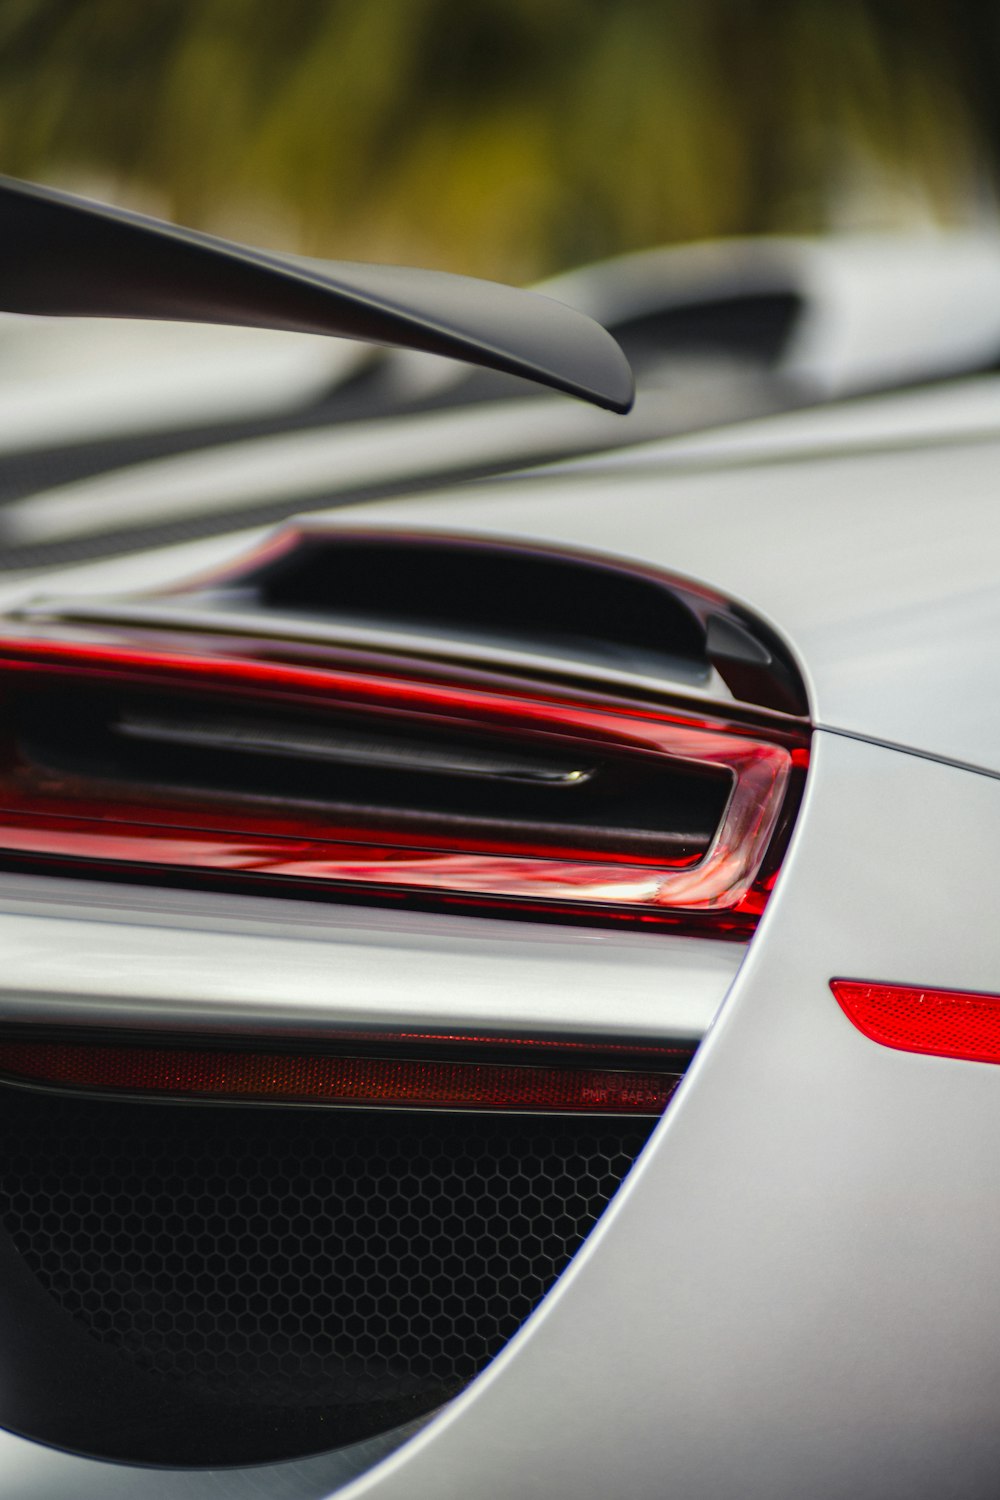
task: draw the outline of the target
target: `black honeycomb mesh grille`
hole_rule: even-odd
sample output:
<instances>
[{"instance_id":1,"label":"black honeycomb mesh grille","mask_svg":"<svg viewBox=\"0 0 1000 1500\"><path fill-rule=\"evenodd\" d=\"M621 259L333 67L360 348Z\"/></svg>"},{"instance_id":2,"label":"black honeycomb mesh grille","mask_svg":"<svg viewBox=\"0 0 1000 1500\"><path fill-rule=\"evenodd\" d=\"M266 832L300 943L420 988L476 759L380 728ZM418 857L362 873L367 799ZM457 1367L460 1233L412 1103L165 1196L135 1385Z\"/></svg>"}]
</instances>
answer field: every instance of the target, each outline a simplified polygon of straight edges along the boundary
<instances>
[{"instance_id":1,"label":"black honeycomb mesh grille","mask_svg":"<svg viewBox=\"0 0 1000 1500\"><path fill-rule=\"evenodd\" d=\"M650 1131L651 1121L179 1106L98 1101L0 1090L0 1168L4 1226L19 1255L49 1296L77 1325L141 1377L157 1381L164 1410L175 1391L208 1407L221 1419L265 1415L276 1432L293 1412L295 1436L276 1447L302 1446L303 1412L316 1414L318 1448L350 1440L440 1404L458 1391L497 1353L560 1274L619 1185Z\"/></svg>"}]
</instances>

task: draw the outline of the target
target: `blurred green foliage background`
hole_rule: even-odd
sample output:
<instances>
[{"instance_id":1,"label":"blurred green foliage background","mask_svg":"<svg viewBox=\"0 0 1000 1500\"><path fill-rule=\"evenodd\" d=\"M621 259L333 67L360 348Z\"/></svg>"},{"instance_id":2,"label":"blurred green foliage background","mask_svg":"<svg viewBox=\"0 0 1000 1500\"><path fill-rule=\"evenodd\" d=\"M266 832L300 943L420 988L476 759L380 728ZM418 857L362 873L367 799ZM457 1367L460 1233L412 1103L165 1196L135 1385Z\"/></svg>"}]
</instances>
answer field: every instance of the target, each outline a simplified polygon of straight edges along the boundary
<instances>
[{"instance_id":1,"label":"blurred green foliage background","mask_svg":"<svg viewBox=\"0 0 1000 1500\"><path fill-rule=\"evenodd\" d=\"M742 233L960 220L993 215L1000 108L996 87L1000 6L965 0L392 0L4 0L0 10L0 170L134 204L196 226L305 253L425 264L524 281L587 259L675 240Z\"/></svg>"}]
</instances>

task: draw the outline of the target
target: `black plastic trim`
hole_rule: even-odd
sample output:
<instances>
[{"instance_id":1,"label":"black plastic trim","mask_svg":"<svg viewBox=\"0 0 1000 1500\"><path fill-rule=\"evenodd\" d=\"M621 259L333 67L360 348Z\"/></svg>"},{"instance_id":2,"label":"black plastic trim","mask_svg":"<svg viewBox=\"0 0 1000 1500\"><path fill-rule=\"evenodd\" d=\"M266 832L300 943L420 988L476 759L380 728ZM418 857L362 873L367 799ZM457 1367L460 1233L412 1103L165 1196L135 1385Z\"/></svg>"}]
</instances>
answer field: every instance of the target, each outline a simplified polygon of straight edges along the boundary
<instances>
[{"instance_id":1,"label":"black plastic trim","mask_svg":"<svg viewBox=\"0 0 1000 1500\"><path fill-rule=\"evenodd\" d=\"M523 377L621 413L631 409L635 385L628 362L612 336L591 318L552 299L499 284L435 271L313 260L265 252L35 184L0 177L0 305L7 311L36 314L162 319L253 326L386 343L451 357Z\"/></svg>"}]
</instances>

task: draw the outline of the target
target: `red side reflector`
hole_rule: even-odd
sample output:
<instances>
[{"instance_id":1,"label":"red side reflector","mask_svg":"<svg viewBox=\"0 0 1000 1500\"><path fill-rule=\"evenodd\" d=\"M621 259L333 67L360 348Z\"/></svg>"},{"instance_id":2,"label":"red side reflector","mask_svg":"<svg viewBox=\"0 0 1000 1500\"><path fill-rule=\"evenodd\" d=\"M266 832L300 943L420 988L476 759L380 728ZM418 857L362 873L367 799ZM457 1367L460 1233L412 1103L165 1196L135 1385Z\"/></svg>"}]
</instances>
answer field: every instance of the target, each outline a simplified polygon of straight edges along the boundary
<instances>
[{"instance_id":1,"label":"red side reflector","mask_svg":"<svg viewBox=\"0 0 1000 1500\"><path fill-rule=\"evenodd\" d=\"M1000 1064L1000 995L859 982L836 979L830 981L831 990L853 1024L872 1040L899 1050Z\"/></svg>"},{"instance_id":2,"label":"red side reflector","mask_svg":"<svg viewBox=\"0 0 1000 1500\"><path fill-rule=\"evenodd\" d=\"M538 1067L503 1063L145 1047L76 1043L0 1040L0 1073L11 1079L52 1087L121 1094L395 1107L655 1115L662 1112L680 1080L678 1073L637 1072L587 1067Z\"/></svg>"}]
</instances>

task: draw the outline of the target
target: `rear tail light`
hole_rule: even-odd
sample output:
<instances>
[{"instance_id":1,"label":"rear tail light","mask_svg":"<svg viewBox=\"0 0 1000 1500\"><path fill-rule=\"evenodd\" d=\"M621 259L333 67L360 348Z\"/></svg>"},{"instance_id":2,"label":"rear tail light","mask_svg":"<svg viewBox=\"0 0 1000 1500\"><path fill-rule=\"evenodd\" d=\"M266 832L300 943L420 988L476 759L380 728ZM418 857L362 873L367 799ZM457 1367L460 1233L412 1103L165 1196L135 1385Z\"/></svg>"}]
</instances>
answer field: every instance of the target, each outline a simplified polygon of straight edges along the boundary
<instances>
[{"instance_id":1,"label":"rear tail light","mask_svg":"<svg viewBox=\"0 0 1000 1500\"><path fill-rule=\"evenodd\" d=\"M678 1050L656 1070L582 1064L537 1066L532 1064L433 1057L405 1057L276 1052L182 1046L119 1045L83 1040L16 1039L0 1037L0 1077L41 1086L111 1094L284 1103L507 1111L659 1115L669 1102L688 1054Z\"/></svg>"},{"instance_id":2,"label":"rear tail light","mask_svg":"<svg viewBox=\"0 0 1000 1500\"><path fill-rule=\"evenodd\" d=\"M643 918L742 936L754 925L773 877L773 845L807 754L803 729L776 721L737 722L659 705L517 684L490 691L470 683L243 657L232 641L150 649L77 640L7 638L0 643L0 856L10 860L57 861L91 872L125 870L242 882L263 881L320 892L486 904L490 909Z\"/></svg>"}]
</instances>

